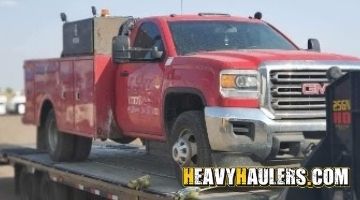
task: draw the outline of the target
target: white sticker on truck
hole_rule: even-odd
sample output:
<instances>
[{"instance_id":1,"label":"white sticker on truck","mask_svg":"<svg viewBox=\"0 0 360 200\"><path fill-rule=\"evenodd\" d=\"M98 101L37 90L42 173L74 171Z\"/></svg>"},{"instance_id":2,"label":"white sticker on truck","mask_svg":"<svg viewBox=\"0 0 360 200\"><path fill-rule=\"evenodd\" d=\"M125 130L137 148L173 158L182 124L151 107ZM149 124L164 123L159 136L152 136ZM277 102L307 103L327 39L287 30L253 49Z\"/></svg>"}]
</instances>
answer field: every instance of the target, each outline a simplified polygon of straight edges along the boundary
<instances>
[{"instance_id":1,"label":"white sticker on truck","mask_svg":"<svg viewBox=\"0 0 360 200\"><path fill-rule=\"evenodd\" d=\"M170 66L172 63L174 59L174 57L169 57L166 62L165 65L166 66Z\"/></svg>"}]
</instances>

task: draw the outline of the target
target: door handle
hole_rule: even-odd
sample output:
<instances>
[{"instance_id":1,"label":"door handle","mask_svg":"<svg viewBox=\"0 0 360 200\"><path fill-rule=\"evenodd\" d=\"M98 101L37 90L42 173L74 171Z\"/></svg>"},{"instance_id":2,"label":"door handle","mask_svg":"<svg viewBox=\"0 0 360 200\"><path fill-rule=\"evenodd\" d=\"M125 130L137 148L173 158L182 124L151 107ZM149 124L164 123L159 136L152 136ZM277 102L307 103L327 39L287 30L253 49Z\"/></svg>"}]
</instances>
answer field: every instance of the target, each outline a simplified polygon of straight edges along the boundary
<instances>
[{"instance_id":1,"label":"door handle","mask_svg":"<svg viewBox=\"0 0 360 200\"><path fill-rule=\"evenodd\" d=\"M128 71L124 71L120 73L120 76L125 77L129 76L129 72Z\"/></svg>"},{"instance_id":2,"label":"door handle","mask_svg":"<svg viewBox=\"0 0 360 200\"><path fill-rule=\"evenodd\" d=\"M78 102L80 99L80 92L78 90L75 95L75 98Z\"/></svg>"},{"instance_id":3,"label":"door handle","mask_svg":"<svg viewBox=\"0 0 360 200\"><path fill-rule=\"evenodd\" d=\"M61 99L65 100L66 98L66 92L63 90L61 94Z\"/></svg>"}]
</instances>

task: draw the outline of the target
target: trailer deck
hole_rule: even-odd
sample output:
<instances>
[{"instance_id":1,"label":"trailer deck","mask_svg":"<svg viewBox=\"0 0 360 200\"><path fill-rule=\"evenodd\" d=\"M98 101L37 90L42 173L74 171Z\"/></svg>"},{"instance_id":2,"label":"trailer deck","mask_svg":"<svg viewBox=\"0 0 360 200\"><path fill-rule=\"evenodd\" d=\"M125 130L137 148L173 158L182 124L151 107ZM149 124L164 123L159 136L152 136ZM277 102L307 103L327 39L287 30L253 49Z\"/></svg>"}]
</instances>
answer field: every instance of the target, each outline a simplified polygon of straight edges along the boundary
<instances>
[{"instance_id":1,"label":"trailer deck","mask_svg":"<svg viewBox=\"0 0 360 200\"><path fill-rule=\"evenodd\" d=\"M0 146L0 160L7 163L15 165L21 165L27 167L30 172L35 173L35 171L47 172L53 181L109 199L182 199L186 193L176 180L171 163L163 159L163 157L149 154L144 147L131 145L103 144L97 144L93 146L91 154L88 160L84 162L72 163L57 163L52 161L46 153L36 151L35 149L23 147L4 147ZM199 199L275 199L279 193L279 190L257 190L251 191L244 189L233 190L229 192L222 189L211 189L200 192ZM130 181L139 179L139 177L150 176L150 186L141 188L135 188L129 184Z\"/></svg>"}]
</instances>

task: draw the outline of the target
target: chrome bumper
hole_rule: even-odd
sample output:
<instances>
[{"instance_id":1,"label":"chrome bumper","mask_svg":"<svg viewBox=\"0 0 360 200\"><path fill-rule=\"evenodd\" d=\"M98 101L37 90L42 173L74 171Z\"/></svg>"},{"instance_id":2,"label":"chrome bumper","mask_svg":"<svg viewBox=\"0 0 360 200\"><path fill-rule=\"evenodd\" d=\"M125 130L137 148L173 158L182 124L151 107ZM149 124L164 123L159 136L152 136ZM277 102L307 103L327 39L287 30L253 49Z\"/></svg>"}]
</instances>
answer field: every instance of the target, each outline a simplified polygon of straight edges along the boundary
<instances>
[{"instance_id":1,"label":"chrome bumper","mask_svg":"<svg viewBox=\"0 0 360 200\"><path fill-rule=\"evenodd\" d=\"M326 128L326 123L324 119L312 119L290 120L273 120L267 117L262 110L253 108L235 108L213 107L205 107L205 118L210 146L213 151L234 152L245 154L250 154L258 158L262 161L280 158L295 157L303 157L303 154L312 143L316 144L321 140L305 139L304 132L325 132ZM244 126L251 130L248 134L244 133ZM236 133L234 129L241 131ZM239 123L241 127L236 127Z\"/></svg>"}]
</instances>

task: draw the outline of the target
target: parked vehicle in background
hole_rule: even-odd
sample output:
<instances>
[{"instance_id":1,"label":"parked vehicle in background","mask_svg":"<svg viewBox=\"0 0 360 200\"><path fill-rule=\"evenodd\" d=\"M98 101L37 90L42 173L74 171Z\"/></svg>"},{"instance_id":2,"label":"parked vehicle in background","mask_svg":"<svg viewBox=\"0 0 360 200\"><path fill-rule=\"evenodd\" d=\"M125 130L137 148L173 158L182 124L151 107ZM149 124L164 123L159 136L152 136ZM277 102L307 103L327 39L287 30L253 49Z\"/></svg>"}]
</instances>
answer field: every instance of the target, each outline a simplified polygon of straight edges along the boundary
<instances>
[{"instance_id":1,"label":"parked vehicle in background","mask_svg":"<svg viewBox=\"0 0 360 200\"><path fill-rule=\"evenodd\" d=\"M23 115L25 113L25 109L26 99L25 95L20 92L17 92L16 95L7 102L6 107L7 113L12 114L18 114Z\"/></svg>"},{"instance_id":2,"label":"parked vehicle in background","mask_svg":"<svg viewBox=\"0 0 360 200\"><path fill-rule=\"evenodd\" d=\"M7 97L2 95L0 97L0 115L5 115L6 113L6 109Z\"/></svg>"}]
</instances>

